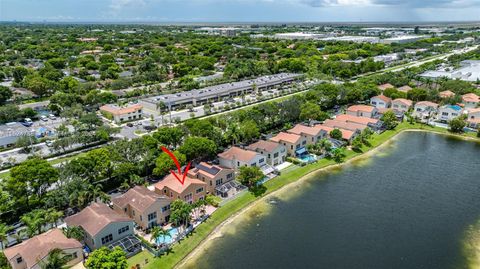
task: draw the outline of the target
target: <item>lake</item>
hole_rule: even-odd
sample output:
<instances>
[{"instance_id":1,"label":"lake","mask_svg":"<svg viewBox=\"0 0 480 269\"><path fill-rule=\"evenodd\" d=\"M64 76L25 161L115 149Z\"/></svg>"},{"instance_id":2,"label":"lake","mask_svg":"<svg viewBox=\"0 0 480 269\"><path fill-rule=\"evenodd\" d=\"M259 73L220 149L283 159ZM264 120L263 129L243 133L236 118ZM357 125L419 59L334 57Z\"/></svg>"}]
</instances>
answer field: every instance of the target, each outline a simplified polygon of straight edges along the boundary
<instances>
[{"instance_id":1,"label":"lake","mask_svg":"<svg viewBox=\"0 0 480 269\"><path fill-rule=\"evenodd\" d=\"M219 236L210 240L197 256L187 263L186 268L384 268L470 268L479 264L480 234L480 180L480 144L430 133L411 132L401 134L393 141L376 151L373 156L346 165L340 168L326 170L294 186L290 186L263 201L222 229ZM477 248L477 256L473 255L472 248Z\"/></svg>"}]
</instances>

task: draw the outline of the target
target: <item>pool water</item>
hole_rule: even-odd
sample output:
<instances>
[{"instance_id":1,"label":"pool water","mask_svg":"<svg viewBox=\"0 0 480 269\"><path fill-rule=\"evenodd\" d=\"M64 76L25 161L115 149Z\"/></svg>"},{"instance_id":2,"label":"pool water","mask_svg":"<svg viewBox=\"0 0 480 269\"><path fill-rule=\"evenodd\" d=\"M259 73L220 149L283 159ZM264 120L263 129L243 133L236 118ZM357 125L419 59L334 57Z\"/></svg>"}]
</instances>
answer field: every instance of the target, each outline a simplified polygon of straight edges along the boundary
<instances>
[{"instance_id":1,"label":"pool water","mask_svg":"<svg viewBox=\"0 0 480 269\"><path fill-rule=\"evenodd\" d=\"M171 244L177 236L179 233L178 228L171 228L171 229L167 231L169 232L170 236L161 236L156 239L156 241L157 245L166 244Z\"/></svg>"},{"instance_id":2,"label":"pool water","mask_svg":"<svg viewBox=\"0 0 480 269\"><path fill-rule=\"evenodd\" d=\"M316 161L316 157L315 156L311 154L306 154L308 155L303 155L299 157L298 157L301 161L309 163L312 162Z\"/></svg>"}]
</instances>

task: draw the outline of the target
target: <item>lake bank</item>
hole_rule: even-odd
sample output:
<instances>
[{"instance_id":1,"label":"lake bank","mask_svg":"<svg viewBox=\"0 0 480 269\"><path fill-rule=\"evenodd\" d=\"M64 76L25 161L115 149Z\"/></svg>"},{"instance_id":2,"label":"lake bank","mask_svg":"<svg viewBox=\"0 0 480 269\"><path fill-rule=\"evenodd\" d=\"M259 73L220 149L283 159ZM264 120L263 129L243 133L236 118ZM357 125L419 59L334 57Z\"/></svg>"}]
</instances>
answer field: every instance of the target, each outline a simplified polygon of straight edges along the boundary
<instances>
[{"instance_id":1,"label":"lake bank","mask_svg":"<svg viewBox=\"0 0 480 269\"><path fill-rule=\"evenodd\" d=\"M476 179L479 175L478 145L427 133L412 132L392 139L393 143L385 144L366 158L356 158L341 166L331 166L316 173L314 177L305 178L254 203L215 233L178 267L185 268L245 268L253 266L257 268L290 268L296 264L311 268L314 264L324 268L384 268L391 264L391 268L409 268L418 263L418 268L462 268L466 261L462 254L463 233L480 215L478 207L480 201L474 198L480 183ZM349 259L344 259L347 252Z\"/></svg>"},{"instance_id":2,"label":"lake bank","mask_svg":"<svg viewBox=\"0 0 480 269\"><path fill-rule=\"evenodd\" d=\"M237 216L250 205L262 197L256 197L250 193L244 193L244 194L229 202L220 208L203 224L198 227L194 233L178 244L174 245L170 254L156 259L146 267L149 268L170 268L184 264L184 262L192 257L193 253L198 253L200 249L194 250L210 239L213 232L229 223L229 219L233 216ZM416 124L412 125L405 122L399 125L395 130L387 131L379 135L372 136L371 142L371 146L362 148L363 152L358 152L348 151L345 160L349 162L370 156L376 148L395 137L401 132L414 130L434 132L451 135L457 137L463 138L463 136L450 134L444 129ZM314 172L316 172L327 167L333 167L341 165L336 163L332 160L323 159L316 163L295 169L282 174L282 175L266 183L267 191L264 195L268 195L286 186L310 175ZM473 137L465 137L465 139L472 139L480 141Z\"/></svg>"}]
</instances>

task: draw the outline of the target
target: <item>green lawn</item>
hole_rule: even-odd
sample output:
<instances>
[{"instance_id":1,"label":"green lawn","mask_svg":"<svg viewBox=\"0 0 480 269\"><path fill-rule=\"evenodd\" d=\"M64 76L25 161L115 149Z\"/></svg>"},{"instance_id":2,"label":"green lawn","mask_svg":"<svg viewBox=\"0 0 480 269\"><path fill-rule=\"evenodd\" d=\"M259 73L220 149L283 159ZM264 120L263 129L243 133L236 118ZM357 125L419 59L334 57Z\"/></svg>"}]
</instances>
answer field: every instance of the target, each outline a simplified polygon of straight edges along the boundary
<instances>
[{"instance_id":1,"label":"green lawn","mask_svg":"<svg viewBox=\"0 0 480 269\"><path fill-rule=\"evenodd\" d=\"M177 264L199 245L215 228L227 219L259 198L248 192L243 194L227 203L215 211L207 221L196 228L193 233L183 240L173 246L171 253L155 259L145 267L153 269L160 268L172 268ZM288 184L296 181L303 176L336 163L332 160L323 159L315 163L294 169L291 169L279 176L265 183L267 190L265 194L273 192ZM375 135L371 138L369 147L363 146L362 151L366 152L382 144L401 131L411 129L422 129L422 130L448 134L448 130L442 128L426 126L421 124L411 124L403 121L395 130L387 131L379 135ZM347 151L347 155L345 160L361 155L362 152ZM466 135L455 135L458 136L465 136L474 137L476 134L470 134Z\"/></svg>"},{"instance_id":2,"label":"green lawn","mask_svg":"<svg viewBox=\"0 0 480 269\"><path fill-rule=\"evenodd\" d=\"M137 265L138 263L140 266L140 268L145 268L144 266L147 264L151 263L154 259L154 256L147 250L145 250L132 257L127 260L128 264L128 267L126 268L132 268L132 267Z\"/></svg>"}]
</instances>

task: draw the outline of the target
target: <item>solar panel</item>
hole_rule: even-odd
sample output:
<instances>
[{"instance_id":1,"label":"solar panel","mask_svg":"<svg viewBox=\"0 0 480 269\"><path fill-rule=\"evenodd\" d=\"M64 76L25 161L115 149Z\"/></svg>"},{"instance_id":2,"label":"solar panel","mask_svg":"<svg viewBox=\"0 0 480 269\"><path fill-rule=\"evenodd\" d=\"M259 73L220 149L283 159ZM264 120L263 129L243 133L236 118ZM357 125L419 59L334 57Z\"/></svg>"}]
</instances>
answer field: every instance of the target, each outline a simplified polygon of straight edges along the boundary
<instances>
[{"instance_id":1,"label":"solar panel","mask_svg":"<svg viewBox=\"0 0 480 269\"><path fill-rule=\"evenodd\" d=\"M221 170L217 168L212 166L213 167L207 167L201 164L199 164L195 167L210 174L215 175Z\"/></svg>"}]
</instances>

